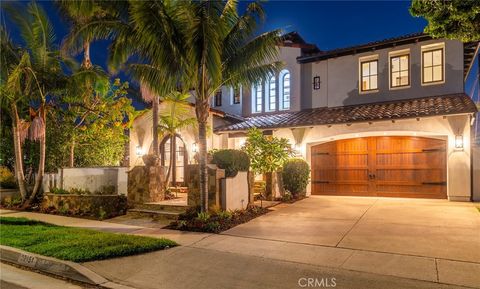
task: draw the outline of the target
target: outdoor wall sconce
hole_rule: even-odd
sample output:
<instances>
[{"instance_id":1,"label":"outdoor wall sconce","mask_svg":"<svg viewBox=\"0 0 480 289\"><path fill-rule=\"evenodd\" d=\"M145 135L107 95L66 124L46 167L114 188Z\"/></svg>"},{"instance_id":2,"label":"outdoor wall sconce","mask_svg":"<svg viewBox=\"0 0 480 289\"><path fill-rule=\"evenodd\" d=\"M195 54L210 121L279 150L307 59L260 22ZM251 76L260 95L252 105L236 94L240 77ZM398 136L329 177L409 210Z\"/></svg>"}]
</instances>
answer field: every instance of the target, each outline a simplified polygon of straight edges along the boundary
<instances>
[{"instance_id":1,"label":"outdoor wall sconce","mask_svg":"<svg viewBox=\"0 0 480 289\"><path fill-rule=\"evenodd\" d=\"M198 151L198 145L196 142L192 144L192 151L193 153L197 153Z\"/></svg>"},{"instance_id":2,"label":"outdoor wall sconce","mask_svg":"<svg viewBox=\"0 0 480 289\"><path fill-rule=\"evenodd\" d=\"M136 148L136 155L138 156L142 156L144 155L144 151L142 147L139 145L137 145Z\"/></svg>"},{"instance_id":3,"label":"outdoor wall sconce","mask_svg":"<svg viewBox=\"0 0 480 289\"><path fill-rule=\"evenodd\" d=\"M313 79L313 89L316 90L320 89L320 78L319 76L315 76Z\"/></svg>"},{"instance_id":4,"label":"outdoor wall sconce","mask_svg":"<svg viewBox=\"0 0 480 289\"><path fill-rule=\"evenodd\" d=\"M464 146L463 135L455 135L455 149L458 150L463 150Z\"/></svg>"}]
</instances>

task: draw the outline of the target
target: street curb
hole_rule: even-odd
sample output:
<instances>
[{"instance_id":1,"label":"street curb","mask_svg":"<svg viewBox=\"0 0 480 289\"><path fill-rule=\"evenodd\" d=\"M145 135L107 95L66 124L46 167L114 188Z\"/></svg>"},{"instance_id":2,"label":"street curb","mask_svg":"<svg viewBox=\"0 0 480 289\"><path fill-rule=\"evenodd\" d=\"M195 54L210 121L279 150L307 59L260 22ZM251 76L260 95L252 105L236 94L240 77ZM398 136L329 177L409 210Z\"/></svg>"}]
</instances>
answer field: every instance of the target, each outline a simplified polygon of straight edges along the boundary
<instances>
[{"instance_id":1,"label":"street curb","mask_svg":"<svg viewBox=\"0 0 480 289\"><path fill-rule=\"evenodd\" d=\"M15 264L21 266L29 267L33 269L51 274L60 276L64 278L86 283L93 285L97 285L108 288L129 289L127 288L134 289L130 287L114 283L83 266L75 262L61 260L32 253L8 246L0 245L0 260Z\"/></svg>"}]
</instances>

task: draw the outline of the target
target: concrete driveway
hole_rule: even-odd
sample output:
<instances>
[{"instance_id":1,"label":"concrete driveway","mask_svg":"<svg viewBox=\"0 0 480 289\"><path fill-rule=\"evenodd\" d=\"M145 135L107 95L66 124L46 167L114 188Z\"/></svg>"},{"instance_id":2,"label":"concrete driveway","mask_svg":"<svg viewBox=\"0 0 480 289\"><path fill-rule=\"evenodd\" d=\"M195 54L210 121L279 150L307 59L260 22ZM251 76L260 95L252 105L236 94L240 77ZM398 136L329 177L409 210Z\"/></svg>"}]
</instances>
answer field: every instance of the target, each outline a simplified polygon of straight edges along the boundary
<instances>
[{"instance_id":1,"label":"concrete driveway","mask_svg":"<svg viewBox=\"0 0 480 289\"><path fill-rule=\"evenodd\" d=\"M223 234L252 238L359 250L438 258L470 262L480 263L480 213L475 206L480 206L480 204L453 202L445 200L405 199L397 198L345 197L323 196L313 196L295 203L278 205L273 212L227 231Z\"/></svg>"}]
</instances>

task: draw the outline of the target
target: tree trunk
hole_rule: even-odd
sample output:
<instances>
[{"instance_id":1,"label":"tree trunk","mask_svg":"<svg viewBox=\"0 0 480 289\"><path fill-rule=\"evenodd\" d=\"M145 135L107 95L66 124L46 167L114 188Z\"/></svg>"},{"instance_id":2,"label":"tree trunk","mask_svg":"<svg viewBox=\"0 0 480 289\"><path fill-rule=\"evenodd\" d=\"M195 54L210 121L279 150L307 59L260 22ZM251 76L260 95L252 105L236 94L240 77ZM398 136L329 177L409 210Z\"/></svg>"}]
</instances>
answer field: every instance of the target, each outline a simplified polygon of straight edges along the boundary
<instances>
[{"instance_id":1,"label":"tree trunk","mask_svg":"<svg viewBox=\"0 0 480 289\"><path fill-rule=\"evenodd\" d=\"M196 109L196 113L198 125L199 135L199 173L200 191L201 211L205 213L208 209L208 179L207 156L207 124L209 113L209 104L208 99L200 100L200 102L197 98Z\"/></svg>"},{"instance_id":2,"label":"tree trunk","mask_svg":"<svg viewBox=\"0 0 480 289\"><path fill-rule=\"evenodd\" d=\"M43 135L40 139L39 151L39 161L37 173L35 177L35 184L32 192L27 202L23 205L23 209L27 207L34 201L37 194L41 190L45 167L46 147L46 116L45 107L40 107L40 117L42 118L44 126L43 127Z\"/></svg>"},{"instance_id":3,"label":"tree trunk","mask_svg":"<svg viewBox=\"0 0 480 289\"><path fill-rule=\"evenodd\" d=\"M18 112L16 104L11 105L12 110L13 130L14 151L15 157L15 175L23 203L25 201L27 194L25 179L23 168L23 160L22 147L20 138L20 134L19 121Z\"/></svg>"},{"instance_id":4,"label":"tree trunk","mask_svg":"<svg viewBox=\"0 0 480 289\"><path fill-rule=\"evenodd\" d=\"M166 183L165 185L167 189L170 185L170 178L172 174L173 167L174 161L174 157L175 151L173 138L176 136L170 136L170 156L169 165L166 178Z\"/></svg>"},{"instance_id":5,"label":"tree trunk","mask_svg":"<svg viewBox=\"0 0 480 289\"><path fill-rule=\"evenodd\" d=\"M153 154L158 157L159 157L158 133L158 124L159 120L158 116L159 104L159 97L155 95L152 102L152 107L153 133L153 140L152 144L153 148Z\"/></svg>"},{"instance_id":6,"label":"tree trunk","mask_svg":"<svg viewBox=\"0 0 480 289\"><path fill-rule=\"evenodd\" d=\"M69 167L72 168L74 167L74 158L75 144L75 140L73 137L70 145L69 163Z\"/></svg>"},{"instance_id":7,"label":"tree trunk","mask_svg":"<svg viewBox=\"0 0 480 289\"><path fill-rule=\"evenodd\" d=\"M265 174L265 182L266 186L265 188L266 194L266 198L270 200L273 200L274 196L273 191L273 174L272 172L268 172L266 173Z\"/></svg>"},{"instance_id":8,"label":"tree trunk","mask_svg":"<svg viewBox=\"0 0 480 289\"><path fill-rule=\"evenodd\" d=\"M93 66L92 65L90 57L90 42L88 41L84 41L83 46L83 53L84 55L83 60L81 66L83 68L89 69Z\"/></svg>"}]
</instances>

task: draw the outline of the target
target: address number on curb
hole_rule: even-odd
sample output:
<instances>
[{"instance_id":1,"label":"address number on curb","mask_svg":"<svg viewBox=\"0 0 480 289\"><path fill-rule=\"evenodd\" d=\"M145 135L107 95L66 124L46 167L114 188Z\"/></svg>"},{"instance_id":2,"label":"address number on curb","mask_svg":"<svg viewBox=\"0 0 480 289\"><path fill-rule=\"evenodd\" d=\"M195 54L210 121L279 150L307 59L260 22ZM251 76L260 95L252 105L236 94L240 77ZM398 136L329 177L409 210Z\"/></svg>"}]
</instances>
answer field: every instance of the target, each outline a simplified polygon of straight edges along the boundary
<instances>
[{"instance_id":1,"label":"address number on curb","mask_svg":"<svg viewBox=\"0 0 480 289\"><path fill-rule=\"evenodd\" d=\"M21 254L18 259L18 261L20 264L28 266L33 267L35 266L37 262L37 258L33 256L25 254Z\"/></svg>"}]
</instances>

